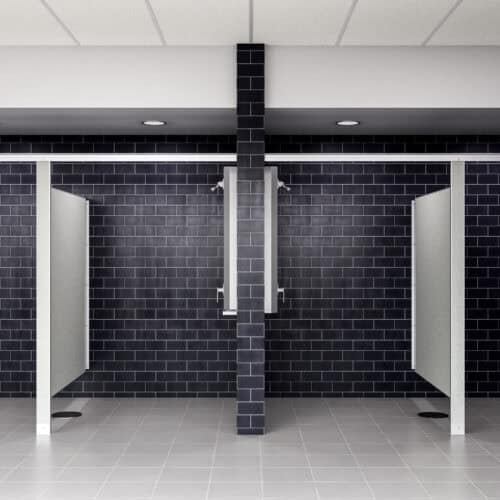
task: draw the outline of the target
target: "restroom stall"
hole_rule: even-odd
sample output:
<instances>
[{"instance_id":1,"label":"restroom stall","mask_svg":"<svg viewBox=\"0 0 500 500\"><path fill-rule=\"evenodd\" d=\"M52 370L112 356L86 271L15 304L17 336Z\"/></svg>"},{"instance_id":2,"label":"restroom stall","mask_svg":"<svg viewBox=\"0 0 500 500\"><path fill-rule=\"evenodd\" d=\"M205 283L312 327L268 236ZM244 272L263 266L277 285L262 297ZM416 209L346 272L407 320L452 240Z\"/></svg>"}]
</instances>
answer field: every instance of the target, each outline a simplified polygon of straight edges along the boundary
<instances>
[{"instance_id":1,"label":"restroom stall","mask_svg":"<svg viewBox=\"0 0 500 500\"><path fill-rule=\"evenodd\" d=\"M407 162L385 162L375 160L377 155L367 155L365 161L326 162L325 158L300 162L300 155L288 155L287 161L279 164L279 174L293 189L279 194L279 280L287 291L285 303L280 306L276 315L268 317L266 327L266 390L269 397L432 397L442 395L440 391L446 388L426 370L430 366L445 373L448 384L455 384L446 394L453 393L452 421L459 423L452 433L462 433L464 388L463 383L463 337L451 333L463 331L463 323L451 325L463 315L463 296L453 295L451 291L463 289L463 283L457 282L464 273L463 257L457 249L464 248L463 223L463 165L455 164L450 173L450 164L442 162L419 162L417 154ZM427 197L448 197L448 211L433 219L424 233L430 239L433 227L448 245L447 271L439 274L449 303L441 309L438 302L433 304L447 320L440 332L433 328L428 339L424 326L412 345L412 202ZM412 355L420 349L439 353L438 345L446 346L447 359L442 363L424 356L427 367L418 364L416 373L412 366ZM432 312L421 299L417 316ZM454 199L455 217L451 217L451 191L462 198Z\"/></svg>"},{"instance_id":2,"label":"restroom stall","mask_svg":"<svg viewBox=\"0 0 500 500\"><path fill-rule=\"evenodd\" d=\"M53 276L45 274L46 266L37 266L40 321L40 357L51 348L51 355L42 359L36 375L46 380L56 372L62 376L52 391L38 392L39 424L45 421L45 427L37 427L39 434L50 433L51 396L63 396L68 405L74 398L103 397L132 397L136 394L160 397L167 395L216 396L233 396L235 391L235 319L225 315L223 304L217 301L217 292L224 284L224 196L212 188L223 176L225 165L211 160L211 155L189 162L185 157L172 161L165 154L162 162L88 162L85 158L52 163L52 175L45 162L40 165L43 175L38 176L37 187L40 191L38 230L43 236L38 239L39 262L50 262ZM66 204L73 204L84 197L90 200L88 271L90 298L88 313L90 332L89 370L81 369L81 364L70 356L64 357L64 366L72 369L71 373L62 374L58 362L67 346L59 340L59 330L54 311L69 312L67 299L79 289L71 274L77 267L67 271L56 264L62 259L80 256L75 247L81 227ZM43 209L50 204L54 216L64 221L64 231L57 231L53 219L47 227L47 212ZM45 321L49 313L43 300L51 295L53 307L50 323ZM52 234L50 252L47 241L48 234ZM65 408L65 404L59 400L56 406Z\"/></svg>"}]
</instances>

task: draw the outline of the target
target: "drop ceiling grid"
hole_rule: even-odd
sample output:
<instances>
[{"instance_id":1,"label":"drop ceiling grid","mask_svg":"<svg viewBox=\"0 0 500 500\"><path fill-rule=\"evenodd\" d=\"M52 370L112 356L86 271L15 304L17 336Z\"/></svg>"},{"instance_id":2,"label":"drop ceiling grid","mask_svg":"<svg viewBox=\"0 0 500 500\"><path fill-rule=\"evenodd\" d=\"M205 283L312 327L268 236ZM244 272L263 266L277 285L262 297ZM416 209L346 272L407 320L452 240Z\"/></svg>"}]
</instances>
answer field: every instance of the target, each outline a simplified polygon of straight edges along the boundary
<instances>
[{"instance_id":1,"label":"drop ceiling grid","mask_svg":"<svg viewBox=\"0 0 500 500\"><path fill-rule=\"evenodd\" d=\"M74 45L74 42L40 0L0 0L0 45L17 46L29 46L33 45L56 46L61 46Z\"/></svg>"},{"instance_id":2,"label":"drop ceiling grid","mask_svg":"<svg viewBox=\"0 0 500 500\"><path fill-rule=\"evenodd\" d=\"M230 45L249 42L250 8L250 0L194 0L149 0L162 31L167 45Z\"/></svg>"},{"instance_id":3,"label":"drop ceiling grid","mask_svg":"<svg viewBox=\"0 0 500 500\"><path fill-rule=\"evenodd\" d=\"M395 1L379 0L358 0L352 14L341 41L341 45L374 46L416 46L421 45L435 28L447 15L456 4L458 0L399 0Z\"/></svg>"},{"instance_id":4,"label":"drop ceiling grid","mask_svg":"<svg viewBox=\"0 0 500 500\"><path fill-rule=\"evenodd\" d=\"M500 0L464 0L450 16L443 25L434 35L429 41L429 45L479 45L483 46L494 45L492 46L500 45Z\"/></svg>"},{"instance_id":5,"label":"drop ceiling grid","mask_svg":"<svg viewBox=\"0 0 500 500\"><path fill-rule=\"evenodd\" d=\"M148 46L177 45L231 45L252 41L270 44L343 46L500 45L500 0L202 0L0 0L0 46Z\"/></svg>"},{"instance_id":6,"label":"drop ceiling grid","mask_svg":"<svg viewBox=\"0 0 500 500\"><path fill-rule=\"evenodd\" d=\"M340 35L352 5L352 0L254 0L254 30L253 37L255 42L280 45L335 45Z\"/></svg>"},{"instance_id":7,"label":"drop ceiling grid","mask_svg":"<svg viewBox=\"0 0 500 500\"><path fill-rule=\"evenodd\" d=\"M137 46L161 45L162 43L145 0L44 0L48 5L81 44L93 46L100 45L107 45L120 46L124 45Z\"/></svg>"}]
</instances>

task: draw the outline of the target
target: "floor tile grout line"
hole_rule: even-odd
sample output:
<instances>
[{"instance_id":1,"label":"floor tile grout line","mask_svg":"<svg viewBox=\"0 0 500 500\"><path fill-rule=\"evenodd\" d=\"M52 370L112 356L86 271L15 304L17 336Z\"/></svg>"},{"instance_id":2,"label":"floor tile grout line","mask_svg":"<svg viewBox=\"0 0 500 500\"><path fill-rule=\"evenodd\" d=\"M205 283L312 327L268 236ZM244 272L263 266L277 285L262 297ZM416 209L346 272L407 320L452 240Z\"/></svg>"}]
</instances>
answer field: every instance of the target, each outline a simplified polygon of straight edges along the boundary
<instances>
[{"instance_id":1,"label":"floor tile grout line","mask_svg":"<svg viewBox=\"0 0 500 500\"><path fill-rule=\"evenodd\" d=\"M156 480L153 486L151 498L154 498L157 489L161 478L166 468L166 465L174 447L181 429L188 411L191 401L186 401L183 414L177 426L177 428L162 466L161 465L160 470ZM175 398L176 401L179 401L179 398Z\"/></svg>"},{"instance_id":2,"label":"floor tile grout line","mask_svg":"<svg viewBox=\"0 0 500 500\"><path fill-rule=\"evenodd\" d=\"M482 449L486 452L486 456L489 456L499 462L499 468L500 466L500 461L485 447L478 441L475 437L471 436L472 441L475 443ZM476 483L476 481L469 479L474 488L481 494L482 494L485 499L488 499L488 496L480 489ZM466 412L469 412L469 418L470 420L470 415L472 412L471 408L468 405L468 401L466 398ZM487 422L489 421L486 418ZM467 477L467 473L465 473Z\"/></svg>"},{"instance_id":3,"label":"floor tile grout line","mask_svg":"<svg viewBox=\"0 0 500 500\"><path fill-rule=\"evenodd\" d=\"M264 500L264 473L263 452L263 442L260 435L259 437L258 435L259 451L259 467L260 483L261 489L260 496L262 500ZM267 429L265 427L264 432L267 432Z\"/></svg>"},{"instance_id":4,"label":"floor tile grout line","mask_svg":"<svg viewBox=\"0 0 500 500\"><path fill-rule=\"evenodd\" d=\"M368 488L372 497L372 499L376 499L375 493L365 475L357 457L354 453L349 442L348 441L339 423L338 422L332 409L328 404L327 407L330 414L333 418L335 422L344 441L360 472L363 477L364 482Z\"/></svg>"},{"instance_id":5,"label":"floor tile grout line","mask_svg":"<svg viewBox=\"0 0 500 500\"><path fill-rule=\"evenodd\" d=\"M418 424L418 420L417 419L417 424L419 429L421 429L424 434L429 441L430 441L437 451L443 455L448 461L450 459L449 458L445 452L438 446L434 438L434 435L430 432L422 425ZM401 406L399 402L397 404L399 408L400 408L404 415L411 419L412 418L411 416L406 414L404 410ZM406 463L405 458L404 460L404 455L401 455L401 459ZM451 460L450 462L450 467L451 465ZM419 417L417 416L417 418L421 418ZM410 400L412 399L411 397Z\"/></svg>"},{"instance_id":6,"label":"floor tile grout line","mask_svg":"<svg viewBox=\"0 0 500 500\"><path fill-rule=\"evenodd\" d=\"M428 469L432 466L424 460L419 459L420 454L429 453L438 460L436 467L444 460L442 467L450 470L485 471L486 475L479 472L475 479L468 475L464 478L454 475L446 481L439 481L447 478L417 475L416 483L421 484L425 490L424 494L432 496L434 490L431 483L442 483L442 486L455 484L457 495L461 492L459 484L464 488L470 488L473 498L489 498L486 494L491 486L486 486L499 482L494 471L500 470L500 463L495 455L498 445L495 437L500 425L494 423L494 413L500 410L500 406L491 406L491 421L481 417L481 407L474 409L479 414L472 434L463 439L449 436L446 428L446 421L429 422L415 416L410 405L405 405L404 400L386 401L390 406L383 409L383 402L373 405L367 400L359 408L364 410L357 420L350 421L349 414L357 415L356 407L347 403L345 413L339 410L344 407L341 402L339 407L328 399L318 399L318 407L299 401L294 405L278 406L278 427L285 430L284 435L278 434L277 439L271 436L258 436L258 451L260 460L261 484L265 478L263 457L268 444L272 445L269 452L273 454L280 454L279 444L288 443L292 448L299 446L296 451L300 454L300 449L306 447L314 453L314 445L318 443L318 438L324 442L332 442L325 433L336 424L347 449L343 453L348 453L357 464L351 466L353 471L362 469L363 454L377 453L377 446L356 448L357 440L361 443L367 442L376 443L385 448L379 453L389 453L392 457L394 452L404 462L397 466L412 470L408 481L412 481L419 468ZM111 469L108 465L114 464L113 471L120 467L119 462L120 458L128 453L134 454L134 445L138 444L137 453L155 453L155 446L141 448L140 429L147 425L148 415L156 415L159 419L158 433L162 432L163 427L162 412L153 408L164 408L157 403L146 401L142 404L138 399L135 405L124 400L122 404L99 406L100 410L89 410L84 413L91 418L86 421L82 418L64 424L64 433L52 440L54 444L51 454L57 458L49 463L42 461L45 456L42 448L37 451L33 444L33 431L31 425L26 423L16 424L14 416L4 422L9 425L7 435L11 437L4 450L0 447L0 456L12 454L12 450L19 459L7 460L6 464L16 463L16 468L23 468L23 463L27 468L40 469L53 465L58 469L66 471L74 467L82 468L94 466L83 456L85 452L101 454L112 453L101 466ZM166 465L164 457L174 451L173 446L174 439L182 454L184 440L195 443L205 442L204 431L199 429L207 424L210 441L214 447L208 446L208 450L212 450L212 462L210 473L214 473L216 469L213 459L213 452L218 450L223 443L224 433L230 432L229 417L223 404L219 406L208 405L209 410L203 416L201 425L197 415L205 406L194 399L174 407L172 422L168 416L172 413L165 410L165 418L169 420L166 424L164 446L160 446L159 455L152 465L157 473L156 481L152 478L147 480L148 487L153 487L153 482L157 485L161 476L159 470L162 462L162 471ZM43 494L45 499L50 492L50 487L58 484L57 488L64 488L63 484L78 481L78 473L75 480L61 480L61 471L59 471L47 481L42 474L41 479L34 477L32 481L27 480L26 484L38 483L38 497ZM371 495L377 493L376 483L400 482L398 480L392 481L382 476L379 481L378 475L371 482L368 474L372 465L370 461L364 469L365 475L358 479L360 487L365 481L371 489L364 494ZM89 483L97 482L92 488L95 497L102 498L105 485L111 483L121 483L121 476L110 480L108 470L106 479L96 470L99 477ZM109 415L122 416L124 420L116 421L118 427L123 426L125 430L123 434L117 431L116 440L113 435L102 440L94 438L100 430L105 436L107 429L112 430L113 418ZM313 474L312 479L315 490L311 489L310 493L314 499L323 492L320 487L323 483L336 484L334 477L326 474L324 479L316 482ZM313 456L306 453L303 470L313 472ZM297 467L296 461L286 461L287 465L282 465L279 460L271 466L281 469ZM150 434L144 435L147 442L150 435L155 440L155 419L151 419ZM364 424L372 429L367 436L356 437L356 432L363 431ZM338 454L336 446L318 446L318 451L334 449L333 458ZM193 428L201 431L200 439L190 435ZM108 440L117 444L111 452L105 444ZM74 458L82 455L84 465L79 467ZM399 417L391 414L391 409L403 411ZM237 482L233 483L235 493L241 492ZM131 476L131 481L139 482L141 476ZM290 418L284 421L288 412L295 417L295 422ZM137 470L141 469L141 462L131 464L132 469L137 465ZM247 456L253 452L243 449L243 455ZM220 467L234 466L225 462ZM373 467L385 467L374 462ZM29 461L35 457L32 468ZM450 485L450 495L455 491ZM201 487L201 493L208 491L209 485L206 491ZM412 460L411 455L416 455L416 460ZM306 433L313 430L311 437ZM134 430L128 435L127 429ZM322 467L329 469L328 463ZM302 484L312 484L307 480ZM19 449L14 448L19 442ZM233 489L228 488L228 495ZM462 490L463 495L469 490ZM225 418L221 420L221 412ZM258 494L256 498L263 500ZM129 482L127 477L123 482ZM6 484L2 479L2 486ZM167 487L166 494L170 491ZM325 420L321 417L325 414ZM9 470L15 469L9 466ZM390 460L386 463L391 464Z\"/></svg>"},{"instance_id":7,"label":"floor tile grout line","mask_svg":"<svg viewBox=\"0 0 500 500\"><path fill-rule=\"evenodd\" d=\"M291 407L295 417L295 425L297 428L301 441L302 446L306 459L308 465L309 473L311 474L312 482L315 493L316 500L321 500L319 491L316 485L311 463L308 455L307 450L301 427L298 425L298 421L297 412L295 407L292 402Z\"/></svg>"},{"instance_id":8,"label":"floor tile grout line","mask_svg":"<svg viewBox=\"0 0 500 500\"><path fill-rule=\"evenodd\" d=\"M69 468L69 464L73 458L75 458L85 446L99 431L100 425L97 425L94 431L86 438L85 442L80 444L77 449L72 456L65 465L57 476L55 481L50 481L55 483L60 476ZM85 398L86 400L84 407L82 409L90 402L90 398ZM40 494L41 498L45 492L49 487L47 484L46 490ZM53 436L54 432L52 432L48 439L51 440ZM63 424L60 429L64 428ZM73 402L73 399L69 400ZM80 398L75 398L78 400Z\"/></svg>"},{"instance_id":9,"label":"floor tile grout line","mask_svg":"<svg viewBox=\"0 0 500 500\"><path fill-rule=\"evenodd\" d=\"M434 440L432 434L430 434L423 428L419 426L427 437L428 437L436 448L438 450L445 456L445 458L449 459L448 455L440 448ZM410 467L411 472L417 477L422 486L429 496L429 498L433 497L423 481L421 481L413 470L413 467ZM487 498L472 481L468 480L468 483L464 484L472 484L479 492L481 494L486 498ZM398 401L398 405L404 414L404 410ZM401 454L400 457L404 463L407 463L404 458ZM450 462L451 464L451 459ZM453 468L455 467L450 467Z\"/></svg>"},{"instance_id":10,"label":"floor tile grout line","mask_svg":"<svg viewBox=\"0 0 500 500\"><path fill-rule=\"evenodd\" d=\"M221 405L221 409L219 411L219 419L217 427L216 436L214 447L212 454L212 460L211 465L209 469L209 475L207 484L207 488L205 496L205 500L208 500L210 495L211 485L212 481L213 471L215 464L219 438L221 426L223 413L224 413L224 408L225 402L223 401Z\"/></svg>"},{"instance_id":11,"label":"floor tile grout line","mask_svg":"<svg viewBox=\"0 0 500 500\"><path fill-rule=\"evenodd\" d=\"M375 425L383 435L389 445L394 451L403 464L405 464L405 467L415 479L418 484L420 484L428 496L429 499L431 496L427 489L424 487L423 483L412 468L403 457L398 450L394 445L392 441L379 424L374 417L371 412L367 411L370 417ZM396 403L398 407L404 415L403 410L398 403Z\"/></svg>"},{"instance_id":12,"label":"floor tile grout line","mask_svg":"<svg viewBox=\"0 0 500 500\"><path fill-rule=\"evenodd\" d=\"M135 432L133 433L128 442L122 449L122 450L108 474L106 476L98 490L94 498L98 499L104 489L109 482L109 479L116 470L118 468L118 464L120 460L124 455L129 447L132 441L133 437L137 435L140 425L141 424L137 424ZM124 406L122 400L118 404L109 415L109 418L111 418L112 414L116 412L116 410L120 408L120 406ZM143 415L141 421L142 423L147 416ZM151 411L151 408L148 409Z\"/></svg>"}]
</instances>

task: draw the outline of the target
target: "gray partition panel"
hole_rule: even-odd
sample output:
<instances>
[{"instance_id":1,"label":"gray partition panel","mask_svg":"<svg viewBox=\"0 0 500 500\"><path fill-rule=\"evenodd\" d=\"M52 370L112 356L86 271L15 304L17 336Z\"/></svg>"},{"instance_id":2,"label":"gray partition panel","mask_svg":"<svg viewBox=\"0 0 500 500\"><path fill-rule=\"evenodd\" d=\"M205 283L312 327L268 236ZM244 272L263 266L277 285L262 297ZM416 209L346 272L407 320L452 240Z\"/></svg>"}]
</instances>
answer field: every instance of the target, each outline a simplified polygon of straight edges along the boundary
<instances>
[{"instance_id":1,"label":"gray partition panel","mask_svg":"<svg viewBox=\"0 0 500 500\"><path fill-rule=\"evenodd\" d=\"M451 259L450 228L451 213L450 209L451 197L450 188L417 198L415 205L415 218L414 222L415 236L415 335L415 371L448 396L450 395L451 322Z\"/></svg>"},{"instance_id":2,"label":"gray partition panel","mask_svg":"<svg viewBox=\"0 0 500 500\"><path fill-rule=\"evenodd\" d=\"M86 298L87 264L87 205L85 199L53 188L51 194L51 395L55 394L82 374L86 370L88 345L86 326L87 302Z\"/></svg>"}]
</instances>

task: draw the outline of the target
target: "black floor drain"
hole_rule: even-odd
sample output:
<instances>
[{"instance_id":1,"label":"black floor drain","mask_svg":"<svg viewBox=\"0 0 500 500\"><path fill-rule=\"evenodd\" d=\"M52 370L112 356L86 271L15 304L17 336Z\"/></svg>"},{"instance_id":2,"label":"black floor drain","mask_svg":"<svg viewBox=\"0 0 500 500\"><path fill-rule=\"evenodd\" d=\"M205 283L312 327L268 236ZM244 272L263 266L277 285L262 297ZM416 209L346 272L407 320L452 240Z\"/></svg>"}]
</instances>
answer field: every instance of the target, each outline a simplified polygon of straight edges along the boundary
<instances>
[{"instance_id":1,"label":"black floor drain","mask_svg":"<svg viewBox=\"0 0 500 500\"><path fill-rule=\"evenodd\" d=\"M430 411L428 412L422 412L418 413L418 416L425 418L430 418L439 419L448 418L448 414L440 412L434 412Z\"/></svg>"},{"instance_id":2,"label":"black floor drain","mask_svg":"<svg viewBox=\"0 0 500 500\"><path fill-rule=\"evenodd\" d=\"M81 412L73 411L62 411L60 412L56 412L52 414L53 419L54 418L72 418L81 417L82 413Z\"/></svg>"}]
</instances>

